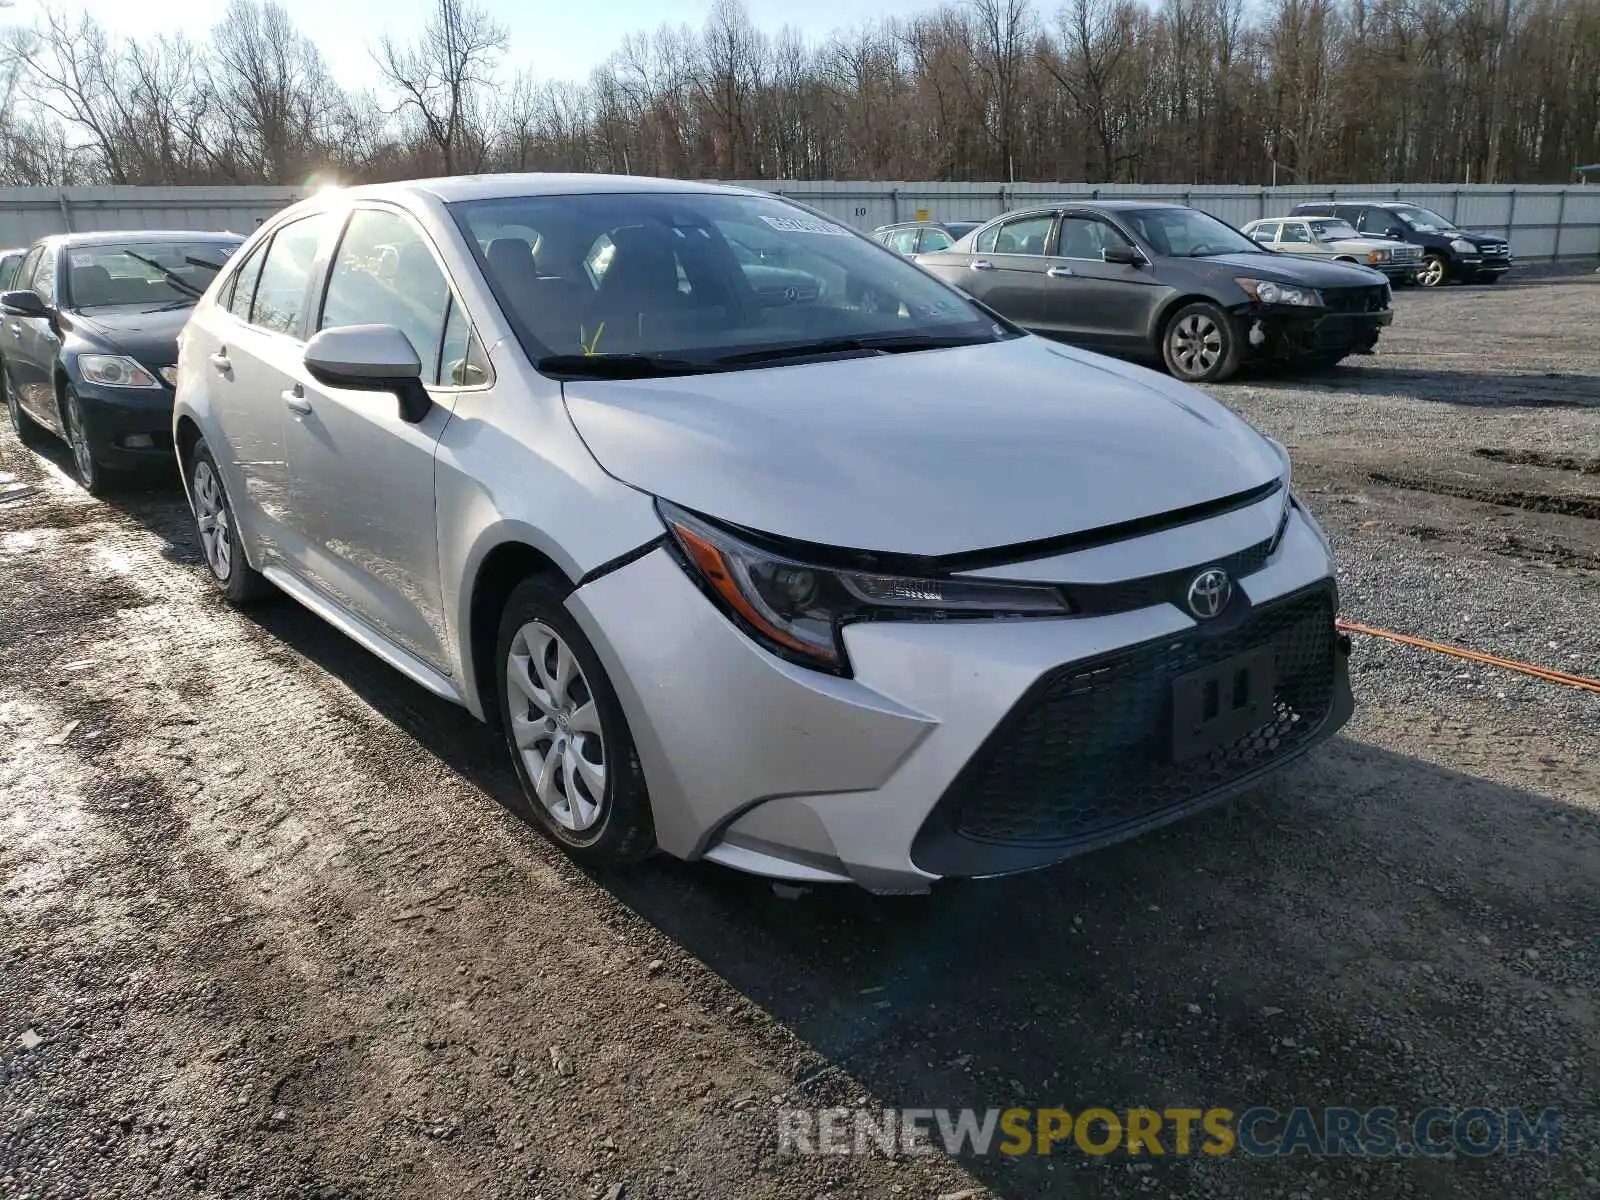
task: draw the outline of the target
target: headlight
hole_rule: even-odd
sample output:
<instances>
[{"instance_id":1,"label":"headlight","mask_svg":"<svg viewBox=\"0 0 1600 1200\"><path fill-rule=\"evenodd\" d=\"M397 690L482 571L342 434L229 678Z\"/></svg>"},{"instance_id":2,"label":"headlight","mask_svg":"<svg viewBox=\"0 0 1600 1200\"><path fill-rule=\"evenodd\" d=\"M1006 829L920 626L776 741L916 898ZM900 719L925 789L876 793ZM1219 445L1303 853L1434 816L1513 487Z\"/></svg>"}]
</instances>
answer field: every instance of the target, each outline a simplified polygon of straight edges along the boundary
<instances>
[{"instance_id":1,"label":"headlight","mask_svg":"<svg viewBox=\"0 0 1600 1200\"><path fill-rule=\"evenodd\" d=\"M1317 290L1250 278L1241 277L1234 280L1242 290L1254 300L1262 304L1277 304L1297 306L1318 307L1322 305L1322 299Z\"/></svg>"},{"instance_id":2,"label":"headlight","mask_svg":"<svg viewBox=\"0 0 1600 1200\"><path fill-rule=\"evenodd\" d=\"M1388 260L1391 256L1391 252L1387 250L1379 249L1368 251L1366 258L1369 263L1378 263Z\"/></svg>"},{"instance_id":3,"label":"headlight","mask_svg":"<svg viewBox=\"0 0 1600 1200\"><path fill-rule=\"evenodd\" d=\"M130 357L111 355L86 354L78 356L77 362L80 373L86 382L112 387L147 389L159 387L158 381L146 368Z\"/></svg>"},{"instance_id":4,"label":"headlight","mask_svg":"<svg viewBox=\"0 0 1600 1200\"><path fill-rule=\"evenodd\" d=\"M905 577L813 565L756 547L666 502L656 502L690 572L720 609L758 642L781 657L836 674L848 674L840 633L843 625L860 620L905 617L937 618L1070 615L1070 606L1056 587L946 578Z\"/></svg>"},{"instance_id":5,"label":"headlight","mask_svg":"<svg viewBox=\"0 0 1600 1200\"><path fill-rule=\"evenodd\" d=\"M1472 243L1460 238L1451 240L1450 247L1458 253L1465 254L1474 254L1478 252L1478 247Z\"/></svg>"}]
</instances>

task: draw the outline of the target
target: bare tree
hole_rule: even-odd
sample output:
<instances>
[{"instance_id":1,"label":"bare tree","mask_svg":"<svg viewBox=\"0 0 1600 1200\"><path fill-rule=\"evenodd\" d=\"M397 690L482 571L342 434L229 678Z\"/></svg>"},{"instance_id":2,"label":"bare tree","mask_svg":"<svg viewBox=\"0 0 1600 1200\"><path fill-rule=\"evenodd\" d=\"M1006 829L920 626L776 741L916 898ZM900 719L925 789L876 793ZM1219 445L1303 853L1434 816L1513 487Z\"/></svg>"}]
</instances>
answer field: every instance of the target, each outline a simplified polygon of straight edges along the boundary
<instances>
[{"instance_id":1,"label":"bare tree","mask_svg":"<svg viewBox=\"0 0 1600 1200\"><path fill-rule=\"evenodd\" d=\"M400 97L400 106L419 118L427 138L438 151L444 174L481 167L489 143L481 118L494 86L496 68L509 43L505 28L469 0L437 0L433 13L415 43L403 46L384 34L374 55L381 74Z\"/></svg>"}]
</instances>

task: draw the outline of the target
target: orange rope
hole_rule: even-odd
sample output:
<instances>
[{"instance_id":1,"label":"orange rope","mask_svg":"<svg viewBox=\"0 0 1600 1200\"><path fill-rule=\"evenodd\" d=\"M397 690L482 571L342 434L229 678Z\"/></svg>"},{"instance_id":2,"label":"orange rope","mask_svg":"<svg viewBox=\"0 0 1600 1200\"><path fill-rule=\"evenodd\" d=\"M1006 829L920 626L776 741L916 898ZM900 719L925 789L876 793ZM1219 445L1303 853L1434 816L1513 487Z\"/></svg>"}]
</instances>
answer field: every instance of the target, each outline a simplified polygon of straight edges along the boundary
<instances>
[{"instance_id":1,"label":"orange rope","mask_svg":"<svg viewBox=\"0 0 1600 1200\"><path fill-rule=\"evenodd\" d=\"M1568 673L1530 665L1468 649L1434 642L1412 636L1340 620L1335 623L1340 630L1384 638L1407 645L1431 650L1476 662L1512 670L1551 682L1570 686L1600 694L1600 681Z\"/></svg>"}]
</instances>

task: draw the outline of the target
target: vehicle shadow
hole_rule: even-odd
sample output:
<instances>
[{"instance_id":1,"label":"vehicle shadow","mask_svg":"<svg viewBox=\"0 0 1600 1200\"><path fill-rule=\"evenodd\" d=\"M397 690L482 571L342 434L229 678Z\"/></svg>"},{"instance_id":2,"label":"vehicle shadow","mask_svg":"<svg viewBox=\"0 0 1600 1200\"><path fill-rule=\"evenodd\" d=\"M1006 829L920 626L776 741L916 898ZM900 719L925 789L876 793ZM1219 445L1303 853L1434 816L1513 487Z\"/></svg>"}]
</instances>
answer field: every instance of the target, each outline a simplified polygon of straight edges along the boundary
<instances>
[{"instance_id":1,"label":"vehicle shadow","mask_svg":"<svg viewBox=\"0 0 1600 1200\"><path fill-rule=\"evenodd\" d=\"M1600 390L1593 376L1560 372L1499 373L1431 367L1414 369L1356 359L1331 368L1297 369L1291 365L1243 374L1224 384L1208 385L1223 399L1232 389L1256 387L1290 387L1308 392L1401 397L1466 408L1600 408Z\"/></svg>"}]
</instances>

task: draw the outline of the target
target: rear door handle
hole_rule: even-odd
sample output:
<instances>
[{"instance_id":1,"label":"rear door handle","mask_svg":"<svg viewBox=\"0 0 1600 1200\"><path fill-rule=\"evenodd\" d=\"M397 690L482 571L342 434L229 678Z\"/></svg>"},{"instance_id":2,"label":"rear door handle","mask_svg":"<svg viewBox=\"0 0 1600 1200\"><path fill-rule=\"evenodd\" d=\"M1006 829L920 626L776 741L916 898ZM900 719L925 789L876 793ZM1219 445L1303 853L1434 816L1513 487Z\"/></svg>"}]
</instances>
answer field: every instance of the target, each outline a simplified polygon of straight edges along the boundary
<instances>
[{"instance_id":1,"label":"rear door handle","mask_svg":"<svg viewBox=\"0 0 1600 1200\"><path fill-rule=\"evenodd\" d=\"M1048 277L1055 278L1071 277L1075 274L1070 268L1063 266L1052 266L1048 268L1046 273Z\"/></svg>"},{"instance_id":2,"label":"rear door handle","mask_svg":"<svg viewBox=\"0 0 1600 1200\"><path fill-rule=\"evenodd\" d=\"M969 265L971 270L990 270L994 269L993 264L986 260L974 260Z\"/></svg>"},{"instance_id":3,"label":"rear door handle","mask_svg":"<svg viewBox=\"0 0 1600 1200\"><path fill-rule=\"evenodd\" d=\"M209 360L212 366L219 372L224 373L231 371L231 363L225 351L220 351L210 355Z\"/></svg>"},{"instance_id":4,"label":"rear door handle","mask_svg":"<svg viewBox=\"0 0 1600 1200\"><path fill-rule=\"evenodd\" d=\"M283 391L281 397L287 407L294 412L300 415L306 415L312 413L312 404L305 398L303 385L297 384L291 388Z\"/></svg>"}]
</instances>

